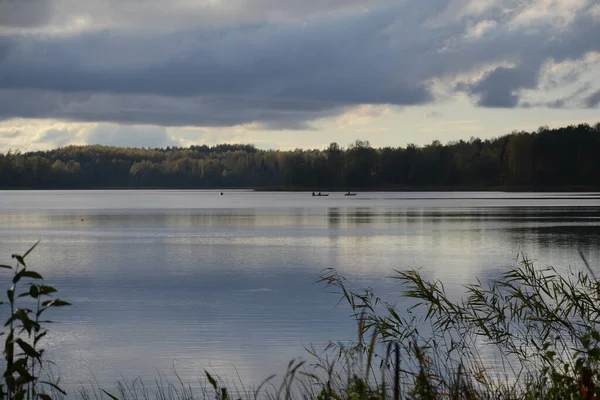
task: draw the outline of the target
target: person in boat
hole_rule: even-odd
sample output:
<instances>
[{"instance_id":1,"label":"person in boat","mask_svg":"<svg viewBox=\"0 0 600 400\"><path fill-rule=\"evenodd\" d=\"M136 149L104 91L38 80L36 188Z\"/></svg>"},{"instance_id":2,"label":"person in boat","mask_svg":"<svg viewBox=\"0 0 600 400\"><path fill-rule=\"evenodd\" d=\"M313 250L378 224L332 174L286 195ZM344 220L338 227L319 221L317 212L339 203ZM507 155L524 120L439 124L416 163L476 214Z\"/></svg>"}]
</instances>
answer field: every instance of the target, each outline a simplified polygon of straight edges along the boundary
<instances>
[{"instance_id":1,"label":"person in boat","mask_svg":"<svg viewBox=\"0 0 600 400\"><path fill-rule=\"evenodd\" d=\"M316 196L315 192L313 190L312 195L312 196Z\"/></svg>"},{"instance_id":2,"label":"person in boat","mask_svg":"<svg viewBox=\"0 0 600 400\"><path fill-rule=\"evenodd\" d=\"M318 196L321 196L322 195L321 192L318 192Z\"/></svg>"}]
</instances>

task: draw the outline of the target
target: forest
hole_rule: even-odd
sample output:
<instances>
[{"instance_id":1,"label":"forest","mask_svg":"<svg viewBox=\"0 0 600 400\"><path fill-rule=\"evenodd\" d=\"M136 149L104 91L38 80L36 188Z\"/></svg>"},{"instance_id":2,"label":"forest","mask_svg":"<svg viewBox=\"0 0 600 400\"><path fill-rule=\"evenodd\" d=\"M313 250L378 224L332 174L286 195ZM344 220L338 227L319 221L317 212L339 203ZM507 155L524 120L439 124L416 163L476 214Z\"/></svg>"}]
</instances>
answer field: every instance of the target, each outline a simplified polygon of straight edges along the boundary
<instances>
[{"instance_id":1,"label":"forest","mask_svg":"<svg viewBox=\"0 0 600 400\"><path fill-rule=\"evenodd\" d=\"M553 129L541 127L535 132L516 131L497 138L485 140L474 138L441 144L438 140L424 146L389 147L373 148L368 141L358 140L344 148L334 142L324 149L282 151L278 150L261 150L250 144L193 145L187 148L176 147L158 148L127 148L97 145L68 146L46 151L0 153L0 189L72 189L129 188L248 188L268 190L376 190L475 189L538 190L557 189L598 190L600 186L600 122L594 125L582 124Z\"/></svg>"}]
</instances>

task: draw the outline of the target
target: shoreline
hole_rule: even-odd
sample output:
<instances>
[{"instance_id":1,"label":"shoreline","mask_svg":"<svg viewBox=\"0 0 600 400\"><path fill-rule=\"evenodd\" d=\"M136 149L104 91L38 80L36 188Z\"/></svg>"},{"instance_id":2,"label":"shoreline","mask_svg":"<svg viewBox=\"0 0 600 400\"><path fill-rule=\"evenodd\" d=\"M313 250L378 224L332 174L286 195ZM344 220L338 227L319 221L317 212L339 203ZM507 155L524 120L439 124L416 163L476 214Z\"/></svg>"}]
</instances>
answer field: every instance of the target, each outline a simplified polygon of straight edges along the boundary
<instances>
[{"instance_id":1,"label":"shoreline","mask_svg":"<svg viewBox=\"0 0 600 400\"><path fill-rule=\"evenodd\" d=\"M516 193L539 192L576 192L587 193L600 192L600 186L569 186L543 187L521 186L445 186L423 187L418 186L353 188L330 188L296 187L277 186L265 187L192 187L188 186L176 187L152 186L143 187L127 186L119 187L119 186L114 187L4 187L0 187L0 191L98 191L111 190L118 191L141 190L188 190L211 191L236 191L259 192L314 192L337 193L345 193L349 191L355 193L384 192L512 192Z\"/></svg>"}]
</instances>

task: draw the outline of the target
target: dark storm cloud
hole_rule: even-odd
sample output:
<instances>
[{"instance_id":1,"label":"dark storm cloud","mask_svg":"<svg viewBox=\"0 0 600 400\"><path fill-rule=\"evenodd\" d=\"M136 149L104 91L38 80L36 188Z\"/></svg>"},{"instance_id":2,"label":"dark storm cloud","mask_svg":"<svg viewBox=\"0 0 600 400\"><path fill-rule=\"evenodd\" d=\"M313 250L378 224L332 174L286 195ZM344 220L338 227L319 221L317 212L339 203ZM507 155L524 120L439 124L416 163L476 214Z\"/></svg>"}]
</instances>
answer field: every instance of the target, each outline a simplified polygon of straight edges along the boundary
<instances>
[{"instance_id":1,"label":"dark storm cloud","mask_svg":"<svg viewBox=\"0 0 600 400\"><path fill-rule=\"evenodd\" d=\"M342 107L333 104L290 101L280 101L211 96L171 98L152 95L123 95L80 93L63 93L34 90L0 90L0 119L7 119L17 115L24 118L52 118L83 122L88 121L124 123L134 124L139 123L169 126L229 126L257 122L274 129L305 129L309 127L305 121L329 116L343 111Z\"/></svg>"},{"instance_id":2,"label":"dark storm cloud","mask_svg":"<svg viewBox=\"0 0 600 400\"><path fill-rule=\"evenodd\" d=\"M10 47L8 58L0 67L0 72L5 78L0 81L0 87L6 89L36 89L65 92L101 92L117 94L151 94L165 96L188 96L212 94L244 96L248 98L263 97L351 104L373 103L416 104L428 101L431 97L426 87L413 76L401 77L400 55L390 48L390 38L380 32L395 21L396 16L380 13L343 18L325 18L309 24L298 23L253 25L223 29L204 29L167 35L115 34L106 31L65 38L9 37Z\"/></svg>"},{"instance_id":3,"label":"dark storm cloud","mask_svg":"<svg viewBox=\"0 0 600 400\"><path fill-rule=\"evenodd\" d=\"M305 128L307 121L336 114L350 106L364 103L409 105L429 102L432 97L426 84L409 75L401 76L402 64L400 54L390 50L390 39L381 31L395 21L396 16L380 12L349 17L327 18L309 23L257 24L233 28L201 29L164 35L135 33L117 34L105 31L66 37L9 36L2 39L8 48L8 57L0 66L0 87L6 95L0 97L0 113L6 118L13 116L176 125L200 124L217 126L256 122L272 127ZM95 95L93 103L77 97ZM121 105L118 110L110 106Z\"/></svg>"},{"instance_id":4,"label":"dark storm cloud","mask_svg":"<svg viewBox=\"0 0 600 400\"><path fill-rule=\"evenodd\" d=\"M492 32L473 38L466 34L473 21L465 17L456 17L445 23L436 22L436 16L448 14L448 6L459 2L424 0L373 7L370 11L323 14L303 20L285 19L272 22L215 25L164 30L143 29L134 15L135 2L125 2L128 11L118 18L130 19L135 29L106 29L59 35L6 34L0 37L0 118L23 117L58 118L80 121L103 121L165 125L189 125L222 126L256 122L268 127L305 129L308 121L337 114L357 104L417 105L434 101L430 85L433 79L452 78L493 64L512 63L513 67L497 67L478 81L458 84L457 90L467 91L482 107L515 107L519 105L521 90L537 88L542 67L548 61L579 60L592 50L600 51L600 24L584 10L558 33L549 20L538 24L533 30L510 26L510 12L502 12L502 2L479 19L498 18L491 26ZM313 9L330 10L359 5L356 1L331 0ZM237 0L231 3L249 11L251 3L264 10L275 4L272 0L246 1ZM281 12L288 16L306 15L307 10L298 5ZM57 0L50 3L60 12L50 20L65 19L64 4ZM32 17L31 23L44 23L44 17ZM98 8L98 15L104 15L106 8ZM176 5L164 5L176 11Z\"/></svg>"}]
</instances>

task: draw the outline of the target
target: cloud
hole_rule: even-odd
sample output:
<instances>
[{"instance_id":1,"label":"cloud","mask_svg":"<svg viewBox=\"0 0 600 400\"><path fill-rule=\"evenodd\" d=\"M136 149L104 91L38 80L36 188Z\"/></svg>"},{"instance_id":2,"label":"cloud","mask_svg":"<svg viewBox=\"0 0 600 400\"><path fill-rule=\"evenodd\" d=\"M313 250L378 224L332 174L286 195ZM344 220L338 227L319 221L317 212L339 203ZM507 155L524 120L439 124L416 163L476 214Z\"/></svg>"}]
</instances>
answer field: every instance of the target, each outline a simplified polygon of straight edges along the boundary
<instances>
[{"instance_id":1,"label":"cloud","mask_svg":"<svg viewBox=\"0 0 600 400\"><path fill-rule=\"evenodd\" d=\"M591 108L598 107L600 104L600 90L599 90L589 96L585 99L585 103L586 107Z\"/></svg>"},{"instance_id":2,"label":"cloud","mask_svg":"<svg viewBox=\"0 0 600 400\"><path fill-rule=\"evenodd\" d=\"M370 130L374 128L369 124L378 119L384 118L392 112L392 107L383 105L373 106L375 105L362 105L347 111L336 118L332 121L327 122L332 122L336 129L341 129L348 132L364 132L365 127Z\"/></svg>"},{"instance_id":3,"label":"cloud","mask_svg":"<svg viewBox=\"0 0 600 400\"><path fill-rule=\"evenodd\" d=\"M526 28L530 30L550 25L556 28L562 28L573 22L577 19L578 13L584 10L588 10L592 8L593 2L586 0L539 0L537 1L529 1L521 2L519 11L510 23L512 27Z\"/></svg>"},{"instance_id":4,"label":"cloud","mask_svg":"<svg viewBox=\"0 0 600 400\"><path fill-rule=\"evenodd\" d=\"M143 144L144 147L152 147L150 148L171 146L179 144L167 133L165 127L151 126L123 126L112 124L100 124L89 130L85 139L87 144L98 144L125 147L139 147Z\"/></svg>"},{"instance_id":5,"label":"cloud","mask_svg":"<svg viewBox=\"0 0 600 400\"><path fill-rule=\"evenodd\" d=\"M151 6L156 0L139 1L119 0L75 2L64 0L23 0L28 6L19 9L14 0L0 1L5 33L0 36L0 118L42 118L114 123L212 127L256 124L264 129L309 129L314 120L346 114L366 104L407 106L431 103L460 91L468 92L481 107L518 107L524 90L538 90L543 70L550 60L555 63L584 59L589 52L600 51L600 25L593 15L593 1L578 0L570 6L563 0L544 1L543 7L536 7L537 2L503 1L429 0L400 2L343 0L284 2L273 0L233 0L229 2L160 2L160 7ZM433 92L434 83L459 79L446 94ZM558 23L556 7L564 14ZM573 75L568 82L576 82L579 76ZM36 34L22 33L37 29Z\"/></svg>"},{"instance_id":6,"label":"cloud","mask_svg":"<svg viewBox=\"0 0 600 400\"><path fill-rule=\"evenodd\" d=\"M514 68L498 67L488 74L482 79L474 84L464 86L470 94L479 95L478 105L486 107L516 107L518 103L519 99L517 91L524 88L532 88L536 86L538 77L538 71L533 69L523 68Z\"/></svg>"},{"instance_id":7,"label":"cloud","mask_svg":"<svg viewBox=\"0 0 600 400\"><path fill-rule=\"evenodd\" d=\"M168 34L133 32L115 34L109 31L87 33L70 37L12 36L5 38L9 46L8 55L0 70L8 78L0 82L3 89L39 89L49 91L152 95L176 97L204 95L242 96L247 100L269 98L341 104L381 103L416 104L431 99L423 82L399 75L399 57L390 47L390 39L381 32L395 19L380 10L375 12L347 17L322 18L306 23L295 22L274 24L267 23L230 28L204 28Z\"/></svg>"},{"instance_id":8,"label":"cloud","mask_svg":"<svg viewBox=\"0 0 600 400\"><path fill-rule=\"evenodd\" d=\"M262 128L277 129L285 126L289 129L305 129L309 127L305 121L326 117L334 113L341 112L344 106L329 102L248 98L241 96L224 96L214 95L179 97L172 97L153 95L97 93L90 92L68 93L31 89L25 90L0 90L0 118L8 119L17 116L23 118L40 118L61 119L84 122L89 121L134 124L150 124L164 126L210 126L214 127L243 125L253 123Z\"/></svg>"},{"instance_id":9,"label":"cloud","mask_svg":"<svg viewBox=\"0 0 600 400\"><path fill-rule=\"evenodd\" d=\"M572 85L579 86L581 82L586 80L590 81L596 79L593 75L594 71L600 71L600 52L589 52L582 58L574 60L568 60L561 62L555 62L551 60L547 62L542 66L538 84L538 88L545 93L558 89L558 90Z\"/></svg>"},{"instance_id":10,"label":"cloud","mask_svg":"<svg viewBox=\"0 0 600 400\"><path fill-rule=\"evenodd\" d=\"M21 27L25 28L39 26L44 26L50 22L53 9L53 5L51 1L28 0L2 0L0 3L0 26L11 27Z\"/></svg>"},{"instance_id":11,"label":"cloud","mask_svg":"<svg viewBox=\"0 0 600 400\"><path fill-rule=\"evenodd\" d=\"M256 135L256 130L251 126L244 126L202 129L191 127L166 127L147 125L128 125L108 123L65 122L54 120L27 119L0 121L0 152L17 149L23 151L43 150L71 144L81 145L90 144L98 144L131 147L159 147L174 146L187 147L191 145L203 144L212 145L225 142L232 143L255 143L262 146L265 142L273 147L263 135Z\"/></svg>"},{"instance_id":12,"label":"cloud","mask_svg":"<svg viewBox=\"0 0 600 400\"><path fill-rule=\"evenodd\" d=\"M73 120L106 121L171 125L204 125L217 126L259 122L265 126L304 129L308 121L343 112L349 107L364 104L422 104L432 99L426 83L399 75L397 55L390 53L388 39L379 32L393 20L380 10L376 13L318 19L307 24L295 22L274 24L268 23L231 28L210 28L164 34L138 32L118 34L102 31L69 36L8 36L3 39L9 48L7 58L0 66L0 74L9 78L0 81L3 91L4 117L68 118Z\"/></svg>"},{"instance_id":13,"label":"cloud","mask_svg":"<svg viewBox=\"0 0 600 400\"><path fill-rule=\"evenodd\" d=\"M72 134L69 130L65 129L49 129L39 138L39 142L51 144L58 147L67 145L71 142L72 138Z\"/></svg>"},{"instance_id":14,"label":"cloud","mask_svg":"<svg viewBox=\"0 0 600 400\"><path fill-rule=\"evenodd\" d=\"M487 33L494 30L498 24L495 20L484 20L478 22L473 26L468 29L465 36L466 39L479 39Z\"/></svg>"},{"instance_id":15,"label":"cloud","mask_svg":"<svg viewBox=\"0 0 600 400\"><path fill-rule=\"evenodd\" d=\"M88 0L82 2L69 0L1 0L0 6L0 27L14 28L10 31L41 32L71 32L74 25L78 25L78 30L119 29L138 29L164 31L205 25L214 26L222 24L241 23L259 20L285 20L309 18L321 15L330 15L334 13L360 11L383 4L390 3L390 0L306 0L299 2L272 0L230 0L226 2L206 0L191 1L187 0L175 0L168 2L161 0Z\"/></svg>"},{"instance_id":16,"label":"cloud","mask_svg":"<svg viewBox=\"0 0 600 400\"><path fill-rule=\"evenodd\" d=\"M430 111L432 112L428 112L426 115L427 118L441 118L445 116L441 113L436 111Z\"/></svg>"},{"instance_id":17,"label":"cloud","mask_svg":"<svg viewBox=\"0 0 600 400\"><path fill-rule=\"evenodd\" d=\"M69 122L25 119L13 119L0 122L0 151L8 151L9 149L30 150L44 149L71 144L82 144L86 143L82 139L83 133L92 124L81 124Z\"/></svg>"},{"instance_id":18,"label":"cloud","mask_svg":"<svg viewBox=\"0 0 600 400\"><path fill-rule=\"evenodd\" d=\"M590 14L598 21L600 21L600 3L593 5L590 9Z\"/></svg>"},{"instance_id":19,"label":"cloud","mask_svg":"<svg viewBox=\"0 0 600 400\"><path fill-rule=\"evenodd\" d=\"M568 108L574 108L581 107L582 102L587 108L586 101L584 95L593 88L592 82L584 82L584 83L571 93L562 97L551 100L523 101L520 105L525 108L538 107L544 107L557 109Z\"/></svg>"}]
</instances>

